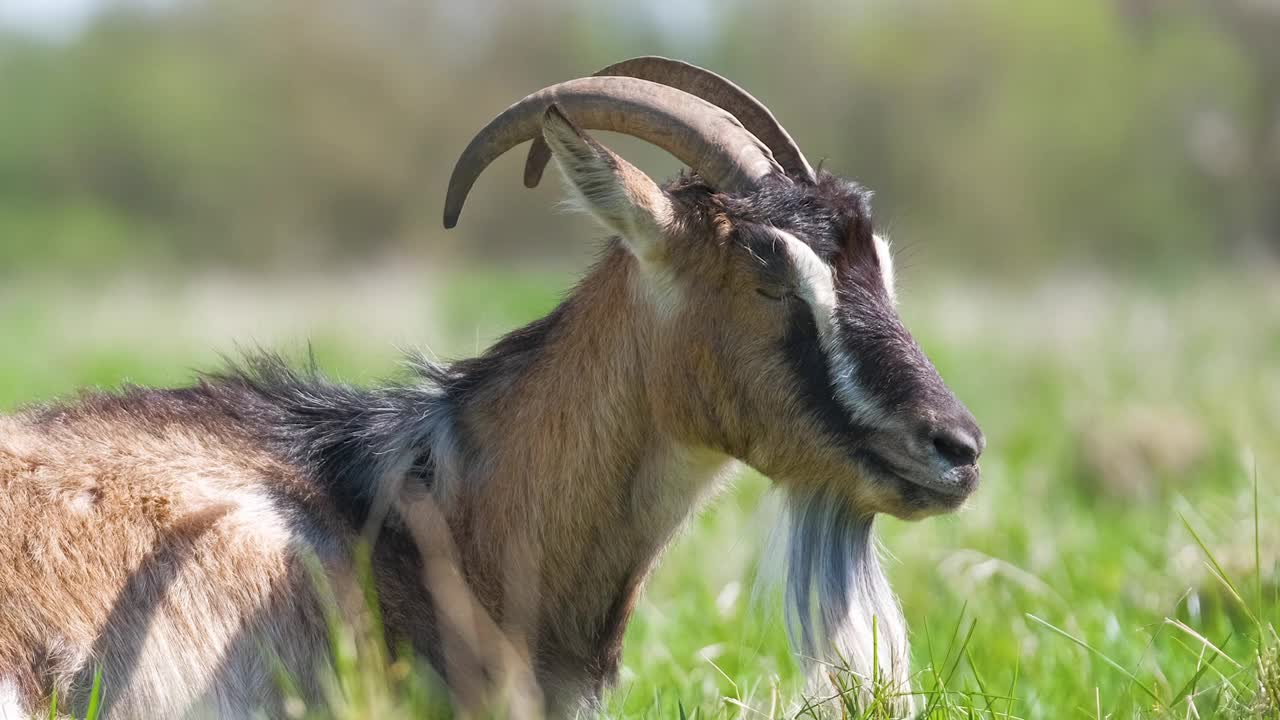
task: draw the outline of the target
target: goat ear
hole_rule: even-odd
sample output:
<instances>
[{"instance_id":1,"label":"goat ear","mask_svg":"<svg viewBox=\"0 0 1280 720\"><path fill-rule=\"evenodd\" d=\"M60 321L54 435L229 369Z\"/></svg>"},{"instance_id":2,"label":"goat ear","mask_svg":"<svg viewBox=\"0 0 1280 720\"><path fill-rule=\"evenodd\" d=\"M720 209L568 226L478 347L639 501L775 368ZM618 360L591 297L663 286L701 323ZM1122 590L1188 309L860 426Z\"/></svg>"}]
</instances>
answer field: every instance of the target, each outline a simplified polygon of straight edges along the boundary
<instances>
[{"instance_id":1,"label":"goat ear","mask_svg":"<svg viewBox=\"0 0 1280 720\"><path fill-rule=\"evenodd\" d=\"M562 172L566 186L576 202L611 231L621 235L632 251L643 259L655 259L661 255L662 239L672 221L673 210L670 198L657 184L644 173L581 131L554 105L550 105L544 115L542 133Z\"/></svg>"}]
</instances>

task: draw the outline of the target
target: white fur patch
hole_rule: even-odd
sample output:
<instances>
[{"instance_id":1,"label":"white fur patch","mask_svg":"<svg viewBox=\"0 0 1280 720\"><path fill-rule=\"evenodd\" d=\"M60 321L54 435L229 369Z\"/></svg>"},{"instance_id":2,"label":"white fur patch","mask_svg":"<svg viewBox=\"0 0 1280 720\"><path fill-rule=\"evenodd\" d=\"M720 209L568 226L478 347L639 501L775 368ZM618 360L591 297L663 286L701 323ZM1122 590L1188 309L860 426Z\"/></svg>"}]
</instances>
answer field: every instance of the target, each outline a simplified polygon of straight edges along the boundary
<instances>
[{"instance_id":1,"label":"white fur patch","mask_svg":"<svg viewBox=\"0 0 1280 720\"><path fill-rule=\"evenodd\" d=\"M71 497L68 502L68 508L74 513L87 516L92 514L96 503L95 495L90 490L80 490Z\"/></svg>"},{"instance_id":2,"label":"white fur patch","mask_svg":"<svg viewBox=\"0 0 1280 720\"><path fill-rule=\"evenodd\" d=\"M781 230L776 230L777 235L784 241L787 253L797 273L799 295L809 303L813 310L820 334L825 337L833 332L836 297L833 269L808 246L789 233Z\"/></svg>"},{"instance_id":3,"label":"white fur patch","mask_svg":"<svg viewBox=\"0 0 1280 720\"><path fill-rule=\"evenodd\" d=\"M707 496L726 484L726 480L741 469L739 462L718 452L679 446L673 452L646 457L632 481L631 512L638 526L648 528L661 528L663 532L673 531L690 515L691 509L699 507Z\"/></svg>"},{"instance_id":4,"label":"white fur patch","mask_svg":"<svg viewBox=\"0 0 1280 720\"><path fill-rule=\"evenodd\" d=\"M839 329L835 322L836 297L834 270L807 245L788 232L774 230L785 245L787 253L798 276L798 293L811 307L837 395L850 417L859 422L875 426L883 425L885 413L857 383L856 360L848 355L839 339Z\"/></svg>"},{"instance_id":5,"label":"white fur patch","mask_svg":"<svg viewBox=\"0 0 1280 720\"><path fill-rule=\"evenodd\" d=\"M26 720L27 716L21 703L21 697L15 682L8 679L0 678L0 720Z\"/></svg>"},{"instance_id":6,"label":"white fur patch","mask_svg":"<svg viewBox=\"0 0 1280 720\"><path fill-rule=\"evenodd\" d=\"M231 491L224 494L235 506L235 510L227 516L226 521L238 525L238 534L253 538L267 547L280 547L287 546L292 537L281 512L268 497L255 491Z\"/></svg>"},{"instance_id":7,"label":"white fur patch","mask_svg":"<svg viewBox=\"0 0 1280 720\"><path fill-rule=\"evenodd\" d=\"M897 304L895 271L893 258L888 240L880 235L874 235L874 244L882 274L885 289L890 299Z\"/></svg>"},{"instance_id":8,"label":"white fur patch","mask_svg":"<svg viewBox=\"0 0 1280 720\"><path fill-rule=\"evenodd\" d=\"M296 538L285 515L270 496L255 489L228 488L216 482L198 482L193 482L186 498L192 503L187 510L194 513L203 510L221 509L225 511L219 519L219 524L227 529L230 536L259 547L266 551L276 551L285 549L302 538Z\"/></svg>"}]
</instances>

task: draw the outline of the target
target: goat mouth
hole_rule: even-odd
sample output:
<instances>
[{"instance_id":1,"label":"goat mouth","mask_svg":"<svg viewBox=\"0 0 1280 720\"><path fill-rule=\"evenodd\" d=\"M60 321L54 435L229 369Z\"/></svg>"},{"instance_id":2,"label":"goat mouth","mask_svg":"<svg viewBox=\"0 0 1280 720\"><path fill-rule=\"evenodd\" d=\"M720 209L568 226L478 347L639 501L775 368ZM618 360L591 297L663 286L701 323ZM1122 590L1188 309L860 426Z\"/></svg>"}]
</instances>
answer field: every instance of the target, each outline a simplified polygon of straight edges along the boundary
<instances>
[{"instance_id":1,"label":"goat mouth","mask_svg":"<svg viewBox=\"0 0 1280 720\"><path fill-rule=\"evenodd\" d=\"M902 469L877 451L863 450L858 457L877 479L901 488L906 499L914 504L929 506L959 507L976 489L979 477L977 465L952 468L944 473L928 472L914 472Z\"/></svg>"}]
</instances>

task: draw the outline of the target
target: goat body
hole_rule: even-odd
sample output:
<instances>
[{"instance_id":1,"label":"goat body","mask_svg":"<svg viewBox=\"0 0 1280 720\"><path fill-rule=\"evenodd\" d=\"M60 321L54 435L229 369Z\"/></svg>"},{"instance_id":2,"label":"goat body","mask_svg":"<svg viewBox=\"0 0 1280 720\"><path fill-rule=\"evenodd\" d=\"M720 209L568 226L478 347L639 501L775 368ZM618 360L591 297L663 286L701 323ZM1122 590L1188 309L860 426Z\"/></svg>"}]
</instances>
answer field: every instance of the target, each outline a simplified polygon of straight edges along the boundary
<instances>
[{"instance_id":1,"label":"goat body","mask_svg":"<svg viewBox=\"0 0 1280 720\"><path fill-rule=\"evenodd\" d=\"M328 660L330 615L360 625L366 612L356 558L365 544L386 643L429 660L457 706L476 710L497 694L514 714L563 717L594 708L617 668L625 626L655 560L681 525L742 461L775 480L789 497L788 628L800 653L823 662L846 662L861 683L890 682L902 714L910 710L905 623L873 552L872 520L880 512L911 520L956 508L977 488L983 435L898 319L888 243L873 233L868 193L857 184L813 169L765 107L718 75L666 59L643 58L534 93L497 116L462 153L447 194L445 224L456 223L467 192L488 162L519 142L539 137L525 174L535 184L550 151L577 202L614 234L601 260L554 313L507 336L482 356L445 366L414 360L415 376L403 385L366 390L335 385L266 357L177 391L133 389L30 410L0 421L0 709L36 713L56 691L64 706L82 704L96 668L102 669L113 716L178 717L203 708L232 718L279 706L278 675L290 676L306 699L319 699ZM634 133L701 167L663 187L581 131L555 102L592 127Z\"/></svg>"},{"instance_id":2,"label":"goat body","mask_svg":"<svg viewBox=\"0 0 1280 720\"><path fill-rule=\"evenodd\" d=\"M315 698L330 631L317 591L314 557L351 615L361 611L352 557L361 539L373 539L373 579L389 644L406 643L431 661L456 693L487 693L475 677L525 668L553 713L593 699L617 667L623 629L650 566L681 521L733 462L724 454L681 448L657 433L641 364L618 360L643 351L640 327L618 324L592 295L617 292L630 265L616 255L553 315L506 338L485 356L446 368L419 361L413 384L364 391L329 383L268 358L177 391L134 389L26 412L0 422L0 675L25 707L37 707L56 690L64 705L85 699L95 668L103 669L108 707L120 716L173 717L197 705L234 718L277 696L278 669L290 673ZM484 616L444 638L436 613L462 611ZM449 583L453 566L466 581Z\"/></svg>"}]
</instances>

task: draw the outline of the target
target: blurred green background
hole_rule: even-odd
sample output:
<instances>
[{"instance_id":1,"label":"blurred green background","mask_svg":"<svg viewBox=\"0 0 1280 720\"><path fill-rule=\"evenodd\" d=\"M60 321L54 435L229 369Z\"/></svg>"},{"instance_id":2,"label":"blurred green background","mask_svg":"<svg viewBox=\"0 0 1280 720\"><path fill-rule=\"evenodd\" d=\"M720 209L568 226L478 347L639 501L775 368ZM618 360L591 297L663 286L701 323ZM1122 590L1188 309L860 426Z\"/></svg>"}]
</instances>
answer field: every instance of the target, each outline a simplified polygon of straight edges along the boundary
<instances>
[{"instance_id":1,"label":"blurred green background","mask_svg":"<svg viewBox=\"0 0 1280 720\"><path fill-rule=\"evenodd\" d=\"M749 88L772 107L809 155L877 190L879 213L894 234L929 248L914 259L932 266L978 271L989 281L1079 262L1144 271L1251 261L1280 249L1280 14L1273 0L1006 0L877 2L661 0L652 4L571 0L444 2L433 0L95 3L91 0L2 0L10 29L1 34L0 273L84 270L99 274L161 264L186 270L213 265L273 271L408 255L430 264L457 257L495 259L573 257L579 234L547 210L558 188L524 191L511 158L484 179L458 231L445 235L438 220L447 173L469 136L504 106L535 89L640 53L668 54L712 67ZM676 172L674 160L642 151L638 160L660 178Z\"/></svg>"},{"instance_id":2,"label":"blurred green background","mask_svg":"<svg viewBox=\"0 0 1280 720\"><path fill-rule=\"evenodd\" d=\"M1280 612L1280 3L1273 0L864 0L850 3L678 0L653 2L373 0L174 1L0 0L0 410L123 382L179 384L241 350L265 345L302 358L309 350L331 374L360 383L395 374L400 348L417 346L442 359L466 355L550 309L594 254L598 232L587 219L556 212L557 182L529 192L520 183L521 152L502 159L480 180L457 230L443 232L439 216L451 164L473 132L523 94L633 55L659 53L706 65L741 84L768 103L812 158L875 189L877 220L895 243L904 319L989 434L983 489L965 512L917 524L884 521L890 571L912 628L919 687L940 691L935 717L1277 717L1280 683L1274 626ZM672 548L630 628L622 684L609 703L617 717L669 718L697 707L704 717L784 717L801 683L766 591L751 590L773 515L765 480L749 474ZM677 172L677 161L628 138L604 139L659 179ZM1038 617L1091 646L1089 651L1034 619Z\"/></svg>"}]
</instances>

